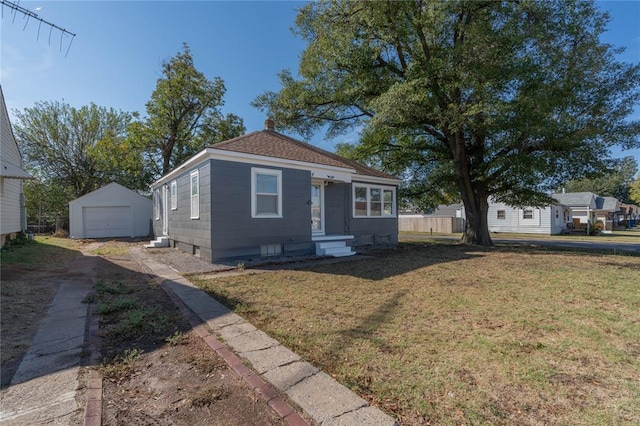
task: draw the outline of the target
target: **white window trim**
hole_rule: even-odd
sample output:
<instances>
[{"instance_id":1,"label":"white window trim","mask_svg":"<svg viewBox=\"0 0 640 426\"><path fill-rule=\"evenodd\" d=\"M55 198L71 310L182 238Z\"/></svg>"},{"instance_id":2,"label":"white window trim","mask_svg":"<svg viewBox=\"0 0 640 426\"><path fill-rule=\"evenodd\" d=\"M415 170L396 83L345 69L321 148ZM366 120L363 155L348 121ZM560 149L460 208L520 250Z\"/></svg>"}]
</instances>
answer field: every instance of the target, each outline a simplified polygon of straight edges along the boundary
<instances>
[{"instance_id":1,"label":"white window trim","mask_svg":"<svg viewBox=\"0 0 640 426\"><path fill-rule=\"evenodd\" d=\"M251 170L251 218L283 218L282 211L282 170L258 168L252 167ZM277 177L277 202L278 214L257 214L257 201L256 182L258 173L259 174L269 175Z\"/></svg>"},{"instance_id":2,"label":"white window trim","mask_svg":"<svg viewBox=\"0 0 640 426\"><path fill-rule=\"evenodd\" d=\"M196 170L190 173L189 188L190 200L191 210L190 219L199 219L199 194L200 190L199 185L199 172L200 171ZM197 194L193 195L192 191L193 185L193 178L195 177L197 181ZM194 198L196 203L197 207L194 212Z\"/></svg>"},{"instance_id":3,"label":"white window trim","mask_svg":"<svg viewBox=\"0 0 640 426\"><path fill-rule=\"evenodd\" d=\"M528 221L532 221L536 219L535 210L532 208L526 208L522 209L522 220ZM531 212L531 217L525 217L525 212Z\"/></svg>"},{"instance_id":4,"label":"white window trim","mask_svg":"<svg viewBox=\"0 0 640 426\"><path fill-rule=\"evenodd\" d=\"M397 208L396 187L380 185L370 184L352 183L352 218L369 218L376 219L393 218L397 217ZM382 205L381 216L371 216L371 206L370 195L371 189L381 189ZM366 188L367 190L366 196L367 210L367 215L356 215L356 188ZM384 191L392 191L392 214L384 214Z\"/></svg>"},{"instance_id":5,"label":"white window trim","mask_svg":"<svg viewBox=\"0 0 640 426\"><path fill-rule=\"evenodd\" d=\"M177 210L177 181L173 180L170 185L171 206L171 210Z\"/></svg>"},{"instance_id":6,"label":"white window trim","mask_svg":"<svg viewBox=\"0 0 640 426\"><path fill-rule=\"evenodd\" d=\"M160 190L158 187L154 192L154 211L155 221L160 220Z\"/></svg>"}]
</instances>

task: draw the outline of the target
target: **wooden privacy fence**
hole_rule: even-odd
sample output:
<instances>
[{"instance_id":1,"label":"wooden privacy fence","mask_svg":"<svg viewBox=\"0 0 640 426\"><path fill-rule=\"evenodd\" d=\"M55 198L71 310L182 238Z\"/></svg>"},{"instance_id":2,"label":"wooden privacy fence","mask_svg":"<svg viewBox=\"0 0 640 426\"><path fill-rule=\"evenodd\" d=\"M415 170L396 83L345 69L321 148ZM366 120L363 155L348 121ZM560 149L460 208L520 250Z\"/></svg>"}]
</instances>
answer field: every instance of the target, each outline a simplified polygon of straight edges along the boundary
<instances>
[{"instance_id":1,"label":"wooden privacy fence","mask_svg":"<svg viewBox=\"0 0 640 426\"><path fill-rule=\"evenodd\" d=\"M463 219L459 218L445 217L404 216L399 216L399 231L403 232L450 233L459 233L463 232Z\"/></svg>"}]
</instances>

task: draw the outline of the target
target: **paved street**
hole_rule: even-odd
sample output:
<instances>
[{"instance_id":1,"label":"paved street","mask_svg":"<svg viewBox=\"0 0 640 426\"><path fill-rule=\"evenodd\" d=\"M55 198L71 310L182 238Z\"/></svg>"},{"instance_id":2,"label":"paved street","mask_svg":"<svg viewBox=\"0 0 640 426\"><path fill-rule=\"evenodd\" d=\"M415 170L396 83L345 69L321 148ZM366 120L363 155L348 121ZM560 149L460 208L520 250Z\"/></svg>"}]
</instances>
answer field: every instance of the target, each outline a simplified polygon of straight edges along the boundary
<instances>
[{"instance_id":1,"label":"paved street","mask_svg":"<svg viewBox=\"0 0 640 426\"><path fill-rule=\"evenodd\" d=\"M538 238L534 236L530 238L514 237L505 237L492 235L493 242L497 244L512 244L535 245L548 247L567 248L571 248L583 250L590 250L605 251L613 253L621 252L626 253L640 254L640 231L638 231L638 243L622 242L598 241L598 237L590 237L594 240L576 240L576 241L560 239ZM450 236L442 235L434 236L424 233L401 233L399 237L399 241L413 241L418 240L438 239L459 240L458 236Z\"/></svg>"}]
</instances>

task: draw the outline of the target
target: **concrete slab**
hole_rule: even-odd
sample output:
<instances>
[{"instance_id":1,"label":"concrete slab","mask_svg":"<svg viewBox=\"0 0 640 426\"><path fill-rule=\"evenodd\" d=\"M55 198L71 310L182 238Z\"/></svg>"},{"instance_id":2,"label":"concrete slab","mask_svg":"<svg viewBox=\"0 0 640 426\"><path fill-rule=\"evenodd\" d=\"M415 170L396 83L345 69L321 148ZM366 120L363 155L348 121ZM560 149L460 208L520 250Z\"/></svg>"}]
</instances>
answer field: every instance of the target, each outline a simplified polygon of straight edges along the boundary
<instances>
[{"instance_id":1,"label":"concrete slab","mask_svg":"<svg viewBox=\"0 0 640 426\"><path fill-rule=\"evenodd\" d=\"M244 352L256 351L278 346L279 342L269 337L263 332L258 330L240 335L226 341L227 344L237 352L243 353Z\"/></svg>"},{"instance_id":2,"label":"concrete slab","mask_svg":"<svg viewBox=\"0 0 640 426\"><path fill-rule=\"evenodd\" d=\"M80 409L75 400L75 395L79 368L73 368L35 378L29 381L10 386L2 395L2 409L0 413L0 422L3 426L8 425L33 425L37 424L60 425L69 425L73 416L77 415Z\"/></svg>"},{"instance_id":3,"label":"concrete slab","mask_svg":"<svg viewBox=\"0 0 640 426\"><path fill-rule=\"evenodd\" d=\"M84 343L88 306L82 302L92 289L95 282L96 270L96 262L95 257L84 254L68 264L70 273L60 280L60 285L51 305L29 348L12 379L11 385L2 392L2 405L0 413L0 423L7 425L41 424L60 425L77 424L82 412L75 399L76 391L79 386L80 359Z\"/></svg>"},{"instance_id":4,"label":"concrete slab","mask_svg":"<svg viewBox=\"0 0 640 426\"><path fill-rule=\"evenodd\" d=\"M217 333L220 337L226 340L228 340L241 335L258 330L253 325L247 322L239 322L241 323L232 324L228 326L220 328Z\"/></svg>"},{"instance_id":5,"label":"concrete slab","mask_svg":"<svg viewBox=\"0 0 640 426\"><path fill-rule=\"evenodd\" d=\"M279 390L285 392L290 388L305 379L319 372L320 370L311 364L306 362L292 362L292 363L280 366L272 369L263 374L264 378Z\"/></svg>"},{"instance_id":6,"label":"concrete slab","mask_svg":"<svg viewBox=\"0 0 640 426\"><path fill-rule=\"evenodd\" d=\"M371 406L358 409L322 423L323 426L358 426L362 425L373 426L394 426L398 424L393 418L384 413L380 410Z\"/></svg>"},{"instance_id":7,"label":"concrete slab","mask_svg":"<svg viewBox=\"0 0 640 426\"><path fill-rule=\"evenodd\" d=\"M287 390L286 394L307 413L320 423L327 422L346 413L368 406L367 402L323 372L320 372L305 379Z\"/></svg>"},{"instance_id":8,"label":"concrete slab","mask_svg":"<svg viewBox=\"0 0 640 426\"><path fill-rule=\"evenodd\" d=\"M87 307L82 301L92 289L92 280L75 280L71 279L62 283L42 324L35 336L31 346L25 355L12 380L12 385L24 382L40 376L59 371L79 365L80 355L84 341ZM62 315L66 310L73 311L74 315Z\"/></svg>"},{"instance_id":9,"label":"concrete slab","mask_svg":"<svg viewBox=\"0 0 640 426\"><path fill-rule=\"evenodd\" d=\"M239 355L247 359L252 365L254 369L260 374L264 373L275 368L300 360L300 357L282 345L278 345L263 350L247 352L240 352Z\"/></svg>"},{"instance_id":10,"label":"concrete slab","mask_svg":"<svg viewBox=\"0 0 640 426\"><path fill-rule=\"evenodd\" d=\"M227 327L231 325L236 324L244 323L245 321L242 317L230 311L219 315L213 315L213 317L209 319L202 318L213 331L217 332L224 327Z\"/></svg>"}]
</instances>

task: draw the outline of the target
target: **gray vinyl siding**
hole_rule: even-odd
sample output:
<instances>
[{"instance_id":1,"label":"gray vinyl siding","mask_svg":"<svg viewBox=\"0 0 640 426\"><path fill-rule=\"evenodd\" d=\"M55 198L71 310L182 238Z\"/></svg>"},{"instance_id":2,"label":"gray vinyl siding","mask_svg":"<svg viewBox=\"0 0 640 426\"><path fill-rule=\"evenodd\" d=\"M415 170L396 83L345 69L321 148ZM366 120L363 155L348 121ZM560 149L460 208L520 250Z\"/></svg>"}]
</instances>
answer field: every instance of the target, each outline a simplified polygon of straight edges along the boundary
<instances>
[{"instance_id":1,"label":"gray vinyl siding","mask_svg":"<svg viewBox=\"0 0 640 426\"><path fill-rule=\"evenodd\" d=\"M170 195L170 182L166 183L169 187L167 205L168 209L168 224L169 236L172 246L176 247L189 253L196 254L208 260L212 260L211 239L211 159L188 169L176 179L177 183L177 210L171 210ZM191 219L191 199L190 186L191 172L198 170L199 180L199 219ZM162 230L163 204L160 200L160 215L157 221L154 210L152 221L155 236L162 236ZM160 197L162 197L162 189L160 186ZM155 188L154 189L154 198L156 197Z\"/></svg>"},{"instance_id":2,"label":"gray vinyl siding","mask_svg":"<svg viewBox=\"0 0 640 426\"><path fill-rule=\"evenodd\" d=\"M345 207L348 211L347 217L348 219L348 228L347 233L354 236L352 243L353 247L380 244L390 244L394 245L398 243L398 225L397 210L395 217L357 218L353 218L353 194L352 185L359 182L353 182L349 187L347 196L348 200ZM395 204L397 209L397 189Z\"/></svg>"},{"instance_id":3,"label":"gray vinyl siding","mask_svg":"<svg viewBox=\"0 0 640 426\"><path fill-rule=\"evenodd\" d=\"M275 244L283 246L284 255L311 253L311 213L309 205L311 177L310 172L285 168L258 166L252 166L282 171L282 218L251 218L251 164L214 160L212 167L212 185L213 203L212 236L213 260L249 258L261 256L261 244Z\"/></svg>"},{"instance_id":4,"label":"gray vinyl siding","mask_svg":"<svg viewBox=\"0 0 640 426\"><path fill-rule=\"evenodd\" d=\"M306 255L315 253L312 239L310 199L311 193L311 171L209 159L190 169L185 170L177 179L177 209L169 211L169 238L172 246L214 262L261 257L261 245L280 245L284 255ZM353 218L352 193L352 183L331 182L324 187L325 235L354 235L351 245L398 244L398 217L382 218ZM251 189L252 167L282 171L282 218L251 218ZM200 197L200 219L190 219L190 174L196 167L199 171ZM154 209L153 224L155 236L162 235L162 210L157 221ZM154 187L154 198L159 187ZM170 190L171 180L167 184ZM170 198L167 203L170 209ZM160 211L163 206L160 200Z\"/></svg>"}]
</instances>

